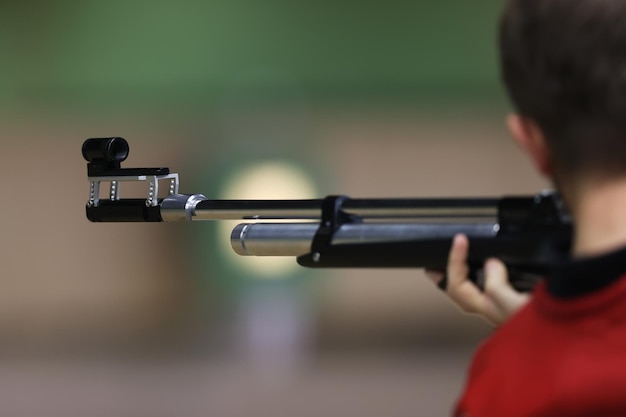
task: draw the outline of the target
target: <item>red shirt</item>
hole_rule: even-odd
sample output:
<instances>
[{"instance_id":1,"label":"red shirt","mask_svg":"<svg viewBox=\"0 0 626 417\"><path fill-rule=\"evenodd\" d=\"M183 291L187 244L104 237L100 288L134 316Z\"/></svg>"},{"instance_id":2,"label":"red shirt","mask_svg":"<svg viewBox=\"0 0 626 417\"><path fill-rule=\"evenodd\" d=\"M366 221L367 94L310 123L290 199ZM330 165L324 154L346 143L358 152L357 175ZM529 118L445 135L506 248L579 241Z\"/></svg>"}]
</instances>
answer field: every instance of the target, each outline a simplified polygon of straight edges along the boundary
<instances>
[{"instance_id":1,"label":"red shirt","mask_svg":"<svg viewBox=\"0 0 626 417\"><path fill-rule=\"evenodd\" d=\"M623 272L626 252L612 254L613 262L621 264L621 273L610 280L601 279L601 288L585 288L582 294L560 298L550 292L550 284L539 283L530 302L495 333L477 352L470 370L466 389L457 406L455 416L482 417L579 417L603 417L626 416L626 277ZM557 289L570 281L566 280L551 286ZM584 281L572 279L573 283Z\"/></svg>"}]
</instances>

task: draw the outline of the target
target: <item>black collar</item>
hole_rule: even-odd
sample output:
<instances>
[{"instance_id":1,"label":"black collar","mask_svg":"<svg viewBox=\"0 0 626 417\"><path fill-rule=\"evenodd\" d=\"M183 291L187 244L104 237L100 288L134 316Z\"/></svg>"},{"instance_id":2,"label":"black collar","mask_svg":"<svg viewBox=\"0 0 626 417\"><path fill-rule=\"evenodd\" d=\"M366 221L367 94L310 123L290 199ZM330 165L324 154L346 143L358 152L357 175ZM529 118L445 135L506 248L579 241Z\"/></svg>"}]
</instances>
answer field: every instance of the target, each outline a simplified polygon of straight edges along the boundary
<instances>
[{"instance_id":1,"label":"black collar","mask_svg":"<svg viewBox=\"0 0 626 417\"><path fill-rule=\"evenodd\" d=\"M547 280L547 289L550 294L557 298L572 298L588 294L601 289L616 281L621 277L626 275L626 247L614 251L597 257L573 259L560 263L549 276Z\"/></svg>"}]
</instances>

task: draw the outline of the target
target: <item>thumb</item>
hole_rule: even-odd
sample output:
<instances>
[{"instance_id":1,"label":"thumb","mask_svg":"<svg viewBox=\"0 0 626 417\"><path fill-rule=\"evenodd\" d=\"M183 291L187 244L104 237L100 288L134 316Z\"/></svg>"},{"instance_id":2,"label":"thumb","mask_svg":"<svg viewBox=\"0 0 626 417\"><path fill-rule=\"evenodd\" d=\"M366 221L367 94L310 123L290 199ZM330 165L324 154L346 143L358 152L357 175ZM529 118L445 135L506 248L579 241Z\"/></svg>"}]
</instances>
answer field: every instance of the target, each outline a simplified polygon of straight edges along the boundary
<instances>
[{"instance_id":1,"label":"thumb","mask_svg":"<svg viewBox=\"0 0 626 417\"><path fill-rule=\"evenodd\" d=\"M508 280L508 273L505 265L499 259L489 259L485 265L485 284L484 291L486 296L490 299L507 315L512 314L524 305L529 299L528 295L516 291L511 285Z\"/></svg>"}]
</instances>

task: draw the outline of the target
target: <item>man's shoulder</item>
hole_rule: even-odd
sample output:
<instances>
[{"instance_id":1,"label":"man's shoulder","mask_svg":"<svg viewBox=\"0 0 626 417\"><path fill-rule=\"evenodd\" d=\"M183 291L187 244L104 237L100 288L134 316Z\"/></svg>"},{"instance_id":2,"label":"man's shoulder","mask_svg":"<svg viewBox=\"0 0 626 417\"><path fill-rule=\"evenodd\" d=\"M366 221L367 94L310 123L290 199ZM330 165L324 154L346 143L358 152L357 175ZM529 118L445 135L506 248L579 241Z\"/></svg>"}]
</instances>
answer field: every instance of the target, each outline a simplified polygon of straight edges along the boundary
<instances>
[{"instance_id":1,"label":"man's shoulder","mask_svg":"<svg viewBox=\"0 0 626 417\"><path fill-rule=\"evenodd\" d=\"M594 294L577 300L556 300L546 291L545 284L538 288L529 302L491 335L481 346L476 354L474 364L486 360L499 362L510 355L514 355L519 361L529 356L533 356L540 352L545 357L561 355L565 351L571 352L580 349L587 349L591 346L597 346L593 349L612 351L617 346L626 348L626 276L610 288L606 288L603 293Z\"/></svg>"},{"instance_id":2,"label":"man's shoulder","mask_svg":"<svg viewBox=\"0 0 626 417\"><path fill-rule=\"evenodd\" d=\"M495 415L506 415L503 410L510 410L514 407L520 411L519 415L567 415L566 411L582 409L594 411L607 405L621 410L626 408L626 397L622 394L626 382L626 303L573 302L563 304L568 308L546 309L541 295L535 294L531 301L495 332L478 350L472 363L465 392L459 404L459 410L467 411L486 410L499 410L504 412ZM493 404L494 398L517 398L512 404ZM547 411L543 413L531 414L530 409ZM621 291L618 285L609 291ZM523 398L518 398L520 392L525 392Z\"/></svg>"}]
</instances>

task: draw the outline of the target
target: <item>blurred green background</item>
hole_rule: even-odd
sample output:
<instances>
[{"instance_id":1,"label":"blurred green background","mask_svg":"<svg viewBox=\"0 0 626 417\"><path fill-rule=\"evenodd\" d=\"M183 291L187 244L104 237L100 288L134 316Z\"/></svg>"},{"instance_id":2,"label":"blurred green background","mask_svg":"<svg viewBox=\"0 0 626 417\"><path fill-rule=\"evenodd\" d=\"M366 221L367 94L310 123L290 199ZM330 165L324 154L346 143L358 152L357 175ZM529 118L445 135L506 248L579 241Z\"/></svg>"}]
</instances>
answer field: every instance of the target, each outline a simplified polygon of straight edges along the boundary
<instances>
[{"instance_id":1,"label":"blurred green background","mask_svg":"<svg viewBox=\"0 0 626 417\"><path fill-rule=\"evenodd\" d=\"M90 224L83 215L89 187L79 148L87 137L124 136L132 148L126 166L167 166L181 175L181 191L216 198L299 198L339 194L357 197L475 196L532 193L546 186L508 139L502 120L509 108L498 79L495 34L501 1L327 1L305 2L235 0L227 1L49 1L0 1L0 171L9 190L2 212L0 318L0 390L8 395L0 406L2 414L85 416L85 410L99 410L100 415L320 416L447 415L462 386L469 357L491 329L478 319L463 316L417 271L305 271L294 266L232 257L228 251L228 227L218 224ZM274 177L261 175L267 167L290 169Z\"/></svg>"},{"instance_id":2,"label":"blurred green background","mask_svg":"<svg viewBox=\"0 0 626 417\"><path fill-rule=\"evenodd\" d=\"M0 23L2 30L0 47L3 53L2 78L3 104L10 107L18 103L29 105L33 101L87 110L105 107L120 111L133 107L197 112L197 106L212 104L235 92L262 96L279 102L302 95L316 102L366 100L373 103L381 99L395 103L447 99L492 100L500 95L496 75L494 40L499 1L489 0L474 3L458 0L437 2L413 1L360 2L356 1L291 2L278 0L186 1L55 1L3 2Z\"/></svg>"}]
</instances>

